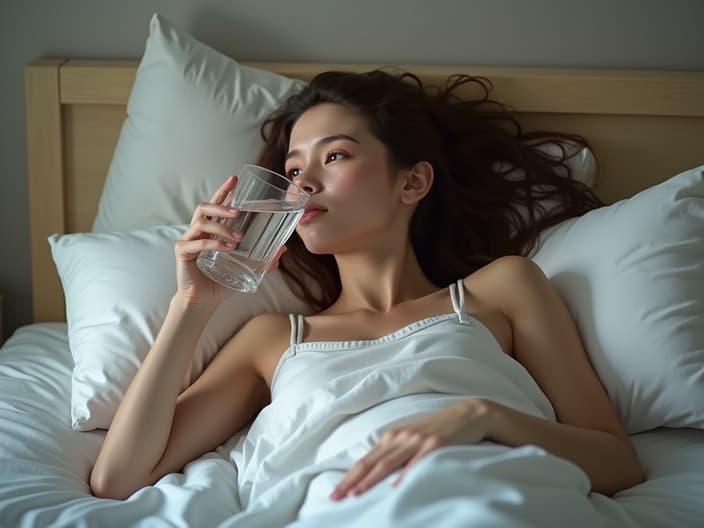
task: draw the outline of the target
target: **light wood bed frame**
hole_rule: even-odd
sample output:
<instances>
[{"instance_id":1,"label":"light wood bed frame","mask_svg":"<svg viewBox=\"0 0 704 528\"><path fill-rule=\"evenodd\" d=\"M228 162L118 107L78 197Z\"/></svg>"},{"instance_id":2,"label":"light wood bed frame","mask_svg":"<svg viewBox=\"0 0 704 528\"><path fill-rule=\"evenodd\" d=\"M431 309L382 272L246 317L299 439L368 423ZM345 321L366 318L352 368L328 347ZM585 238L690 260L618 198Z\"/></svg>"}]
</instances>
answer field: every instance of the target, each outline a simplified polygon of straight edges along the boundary
<instances>
[{"instance_id":1,"label":"light wood bed frame","mask_svg":"<svg viewBox=\"0 0 704 528\"><path fill-rule=\"evenodd\" d=\"M494 83L492 98L510 105L518 112L527 129L542 129L583 134L593 146L599 163L597 194L608 203L630 196L681 171L704 163L704 72L620 71L400 65L403 69L414 72L425 81L439 83L450 74L463 73L485 76ZM63 294L47 241L49 234L90 231L107 171L126 111L126 104L138 65L137 61L100 60L94 61L59 58L43 58L32 62L25 67L25 80L32 261L33 307L35 321L63 321L65 317ZM369 64L247 63L254 66L308 81L318 71L333 69L364 71L378 66Z\"/></svg>"}]
</instances>

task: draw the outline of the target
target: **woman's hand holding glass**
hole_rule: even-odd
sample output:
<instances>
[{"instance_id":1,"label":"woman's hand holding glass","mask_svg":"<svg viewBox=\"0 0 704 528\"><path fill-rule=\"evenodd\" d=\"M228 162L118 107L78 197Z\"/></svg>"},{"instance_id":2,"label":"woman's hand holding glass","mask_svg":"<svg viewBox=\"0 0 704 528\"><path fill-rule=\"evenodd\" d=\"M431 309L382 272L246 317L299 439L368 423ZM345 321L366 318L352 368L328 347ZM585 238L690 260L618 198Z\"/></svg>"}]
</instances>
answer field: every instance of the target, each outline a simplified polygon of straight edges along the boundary
<instances>
[{"instance_id":1,"label":"woman's hand holding glass","mask_svg":"<svg viewBox=\"0 0 704 528\"><path fill-rule=\"evenodd\" d=\"M234 292L230 289L220 285L206 277L198 268L196 264L197 258L201 251L209 250L232 251L242 239L242 233L231 231L226 224L221 223L219 219L239 217L240 211L227 205L237 184L237 176L232 176L214 193L208 202L200 203L196 208L189 227L175 245L175 252L177 268L177 294L189 304L220 303ZM276 256L270 269L276 269L280 256L287 250L284 245Z\"/></svg>"}]
</instances>

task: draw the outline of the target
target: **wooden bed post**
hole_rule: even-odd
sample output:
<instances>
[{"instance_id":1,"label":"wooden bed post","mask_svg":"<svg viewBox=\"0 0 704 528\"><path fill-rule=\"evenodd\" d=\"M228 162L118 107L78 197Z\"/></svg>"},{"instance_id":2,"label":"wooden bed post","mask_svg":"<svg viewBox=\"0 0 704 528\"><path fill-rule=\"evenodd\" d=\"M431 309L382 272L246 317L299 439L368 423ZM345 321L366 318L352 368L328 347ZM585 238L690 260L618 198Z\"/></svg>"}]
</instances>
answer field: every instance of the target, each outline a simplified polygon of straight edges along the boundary
<instances>
[{"instance_id":1,"label":"wooden bed post","mask_svg":"<svg viewBox=\"0 0 704 528\"><path fill-rule=\"evenodd\" d=\"M33 301L34 322L49 321L65 321L65 305L59 278L54 265L47 239L51 233L65 233L63 141L62 136L62 116L59 83L59 68L67 60L59 57L35 60L25 67L25 91L29 203L31 233Z\"/></svg>"}]
</instances>

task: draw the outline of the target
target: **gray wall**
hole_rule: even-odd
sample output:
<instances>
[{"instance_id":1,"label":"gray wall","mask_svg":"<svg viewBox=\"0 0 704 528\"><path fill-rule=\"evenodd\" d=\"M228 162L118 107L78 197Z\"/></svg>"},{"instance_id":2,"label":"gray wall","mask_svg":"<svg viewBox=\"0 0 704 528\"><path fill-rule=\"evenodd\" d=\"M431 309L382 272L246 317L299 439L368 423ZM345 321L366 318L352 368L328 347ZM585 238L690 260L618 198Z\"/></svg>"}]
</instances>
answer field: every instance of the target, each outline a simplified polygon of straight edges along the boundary
<instances>
[{"instance_id":1,"label":"gray wall","mask_svg":"<svg viewBox=\"0 0 704 528\"><path fill-rule=\"evenodd\" d=\"M675 69L704 71L704 0L687 0L305 0L0 0L0 92L2 96L2 119L0 123L0 223L3 232L0 247L0 292L4 299L4 334L31 320L30 250L28 217L23 88L23 65L38 56L62 56L88 58L136 58L141 55L150 15L157 10L181 28L214 47L243 60L339 61L343 62L467 64L612 68Z\"/></svg>"}]
</instances>

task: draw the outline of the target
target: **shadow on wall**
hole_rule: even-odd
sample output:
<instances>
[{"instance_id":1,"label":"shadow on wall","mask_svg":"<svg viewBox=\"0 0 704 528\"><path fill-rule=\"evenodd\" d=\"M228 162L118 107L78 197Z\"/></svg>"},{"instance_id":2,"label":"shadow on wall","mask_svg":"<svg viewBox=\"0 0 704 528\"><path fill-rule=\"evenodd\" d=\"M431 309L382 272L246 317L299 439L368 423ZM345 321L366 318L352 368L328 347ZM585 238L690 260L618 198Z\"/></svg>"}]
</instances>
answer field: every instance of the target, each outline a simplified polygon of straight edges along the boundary
<instances>
[{"instance_id":1,"label":"shadow on wall","mask_svg":"<svg viewBox=\"0 0 704 528\"><path fill-rule=\"evenodd\" d=\"M262 26L262 18L248 17L246 12L241 11L234 13L211 5L201 7L196 10L191 20L190 27L182 29L189 32L193 37L236 60L247 61L292 61L304 54L295 49L295 42L288 41L272 27Z\"/></svg>"}]
</instances>

